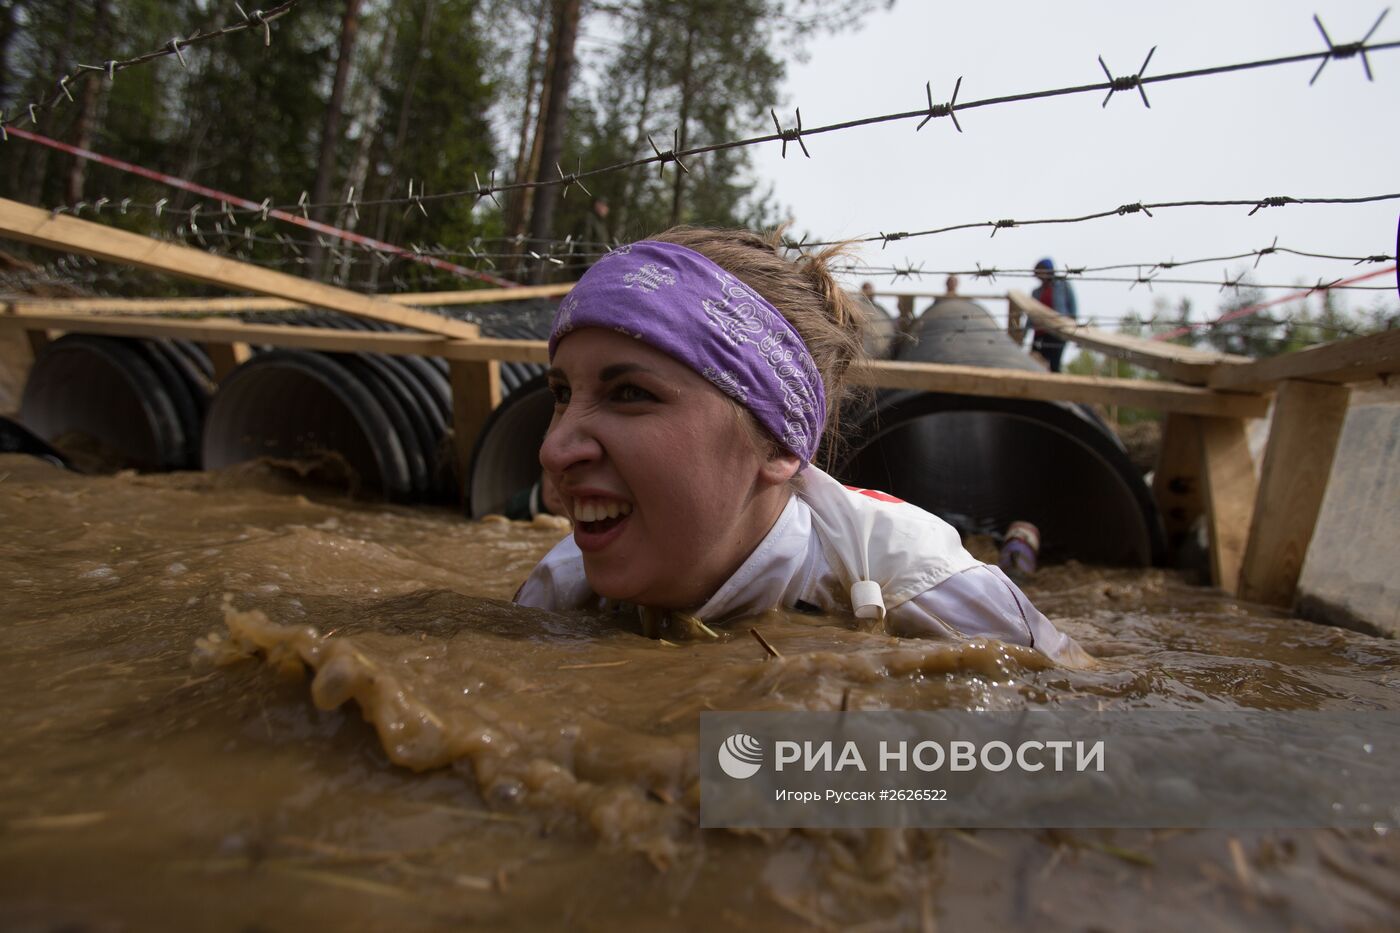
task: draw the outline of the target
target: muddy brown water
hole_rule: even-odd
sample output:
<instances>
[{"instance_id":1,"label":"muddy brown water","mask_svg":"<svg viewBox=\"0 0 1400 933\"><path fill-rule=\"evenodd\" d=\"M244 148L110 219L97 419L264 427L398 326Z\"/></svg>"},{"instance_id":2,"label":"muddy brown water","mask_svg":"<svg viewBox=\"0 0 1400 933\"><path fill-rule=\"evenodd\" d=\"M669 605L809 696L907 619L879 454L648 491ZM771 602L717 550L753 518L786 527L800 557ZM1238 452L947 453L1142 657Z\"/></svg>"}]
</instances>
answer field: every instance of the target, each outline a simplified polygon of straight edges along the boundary
<instances>
[{"instance_id":1,"label":"muddy brown water","mask_svg":"<svg viewBox=\"0 0 1400 933\"><path fill-rule=\"evenodd\" d=\"M24 457L0 457L0 723L0 927L8 930L591 929L1385 929L1400 923L1400 838L1380 831L912 831L735 833L697 830L694 779L698 713L705 709L835 709L845 693L857 709L1017 709L1031 707L1392 709L1400 706L1400 645L1297 620L1189 585L1170 572L1047 567L1027 589L1037 604L1103 662L1091 671L1058 669L1028 651L991 644L898 641L840 618L769 615L726 632L718 643L648 641L619 621L518 610L507 601L530 567L565 532L526 524L470 523L449 513L368 506L301 490L261 466L204 474L77 476ZM770 661L745 629L757 625L784 658Z\"/></svg>"}]
</instances>

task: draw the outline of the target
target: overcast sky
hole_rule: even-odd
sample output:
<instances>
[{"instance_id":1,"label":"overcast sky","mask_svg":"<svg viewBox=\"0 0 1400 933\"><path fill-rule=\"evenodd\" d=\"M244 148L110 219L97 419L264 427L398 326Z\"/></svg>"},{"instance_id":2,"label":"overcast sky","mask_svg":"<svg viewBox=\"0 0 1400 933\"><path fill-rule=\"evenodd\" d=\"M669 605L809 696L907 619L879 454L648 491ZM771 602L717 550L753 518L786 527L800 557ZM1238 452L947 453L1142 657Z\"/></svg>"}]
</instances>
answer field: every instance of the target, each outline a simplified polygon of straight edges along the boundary
<instances>
[{"instance_id":1,"label":"overcast sky","mask_svg":"<svg viewBox=\"0 0 1400 933\"><path fill-rule=\"evenodd\" d=\"M915 132L916 121L871 126L809 138L810 161L790 144L784 161L776 143L756 149L755 165L801 230L831 240L978 221L1079 215L1138 201L1367 195L1400 191L1400 49L1370 55L1375 82L1367 82L1360 59L1331 60L1314 86L1307 86L1316 62L1150 85L1148 110L1136 92L1116 93L1105 109L1097 93L976 109L959 115L964 133L942 118ZM783 125L800 105L804 127L925 106L924 81L932 81L935 102L945 101L962 75L961 101L1105 80L1095 57L1101 54L1117 76L1135 73L1151 46L1157 46L1148 75L1317 51L1325 46L1311 18L1316 11L1337 44L1360 40L1384 7L1372 0L1103 2L1013 0L958 4L899 0L891 10L871 14L859 30L813 40L807 62L789 64ZM1250 218L1247 208L1185 208L1060 226L964 231L863 247L864 260L881 265L925 264L925 268L1028 267L1044 255L1074 266L1190 259L1241 253L1271 244L1340 255L1394 254L1400 200L1353 206L1291 206L1261 210ZM1213 317L1221 296L1216 286L1142 285L1085 282L1077 285L1081 315L1114 320L1130 309L1149 314L1155 297L1192 299L1197 320ZM1380 268L1274 254L1262 258L1255 282L1311 284ZM1390 292L1347 292L1349 308L1397 303L1393 276L1364 283L1391 285ZM1162 274L1220 281L1227 264L1211 263ZM934 290L943 277L927 276L916 282L876 279L881 288ZM1371 41L1400 40L1400 13L1391 13ZM993 290L1028 285L1000 278ZM1250 263L1228 264L1232 276Z\"/></svg>"}]
</instances>

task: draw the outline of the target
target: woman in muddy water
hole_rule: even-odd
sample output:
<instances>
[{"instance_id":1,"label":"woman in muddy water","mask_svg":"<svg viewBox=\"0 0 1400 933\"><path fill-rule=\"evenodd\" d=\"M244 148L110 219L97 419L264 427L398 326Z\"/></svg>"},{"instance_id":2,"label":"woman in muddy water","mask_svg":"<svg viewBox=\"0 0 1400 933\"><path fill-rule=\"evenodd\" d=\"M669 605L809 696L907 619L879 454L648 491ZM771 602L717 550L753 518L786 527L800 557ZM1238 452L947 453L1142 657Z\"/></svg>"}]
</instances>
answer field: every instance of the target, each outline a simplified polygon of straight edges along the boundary
<instances>
[{"instance_id":1,"label":"woman in muddy water","mask_svg":"<svg viewBox=\"0 0 1400 933\"><path fill-rule=\"evenodd\" d=\"M846 488L812 463L821 445L839 442L839 414L852 367L861 360L863 318L828 270L839 248L790 260L781 255L777 239L748 232L681 227L610 252L586 273L558 308L549 343L555 411L539 456L549 482L556 487L575 530L537 565L515 597L520 605L556 610L608 607L638 612L645 633L655 636L672 626L700 627L777 608L824 612L845 611L882 623L890 634L918 637L985 637L1034 648L1059 662L1086 663L1088 655L1047 620L1000 570L972 558L951 526L924 510L877 491Z\"/></svg>"}]
</instances>

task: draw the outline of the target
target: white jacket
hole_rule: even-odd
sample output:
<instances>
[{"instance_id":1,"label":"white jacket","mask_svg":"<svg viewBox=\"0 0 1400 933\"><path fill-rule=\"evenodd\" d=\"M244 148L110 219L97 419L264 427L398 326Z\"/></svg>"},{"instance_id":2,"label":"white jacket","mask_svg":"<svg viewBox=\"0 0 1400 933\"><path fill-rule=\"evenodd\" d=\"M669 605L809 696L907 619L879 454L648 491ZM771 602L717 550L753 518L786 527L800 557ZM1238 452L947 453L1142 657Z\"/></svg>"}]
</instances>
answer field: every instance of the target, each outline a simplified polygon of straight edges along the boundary
<instances>
[{"instance_id":1,"label":"white jacket","mask_svg":"<svg viewBox=\"0 0 1400 933\"><path fill-rule=\"evenodd\" d=\"M1056 661L1079 665L1089 659L1079 646L1050 623L999 568L981 563L964 549L956 529L929 512L880 492L849 489L811 465L796 479L796 491L766 536L733 575L693 614L708 623L782 607L824 611L855 611L864 617L883 617L887 632L902 637L987 637L1035 648ZM534 569L514 600L520 605L555 610L593 607L599 603L585 576L581 553L571 536L557 544ZM868 585L851 592L863 580L878 585L878 594Z\"/></svg>"}]
</instances>

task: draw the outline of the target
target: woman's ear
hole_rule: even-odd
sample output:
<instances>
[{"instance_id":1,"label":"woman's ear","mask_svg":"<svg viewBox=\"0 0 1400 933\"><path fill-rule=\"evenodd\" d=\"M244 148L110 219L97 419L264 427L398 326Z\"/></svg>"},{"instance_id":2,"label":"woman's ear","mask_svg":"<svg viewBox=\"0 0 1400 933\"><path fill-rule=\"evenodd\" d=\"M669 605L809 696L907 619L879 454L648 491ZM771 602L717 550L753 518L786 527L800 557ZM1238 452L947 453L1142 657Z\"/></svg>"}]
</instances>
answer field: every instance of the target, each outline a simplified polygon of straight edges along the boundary
<instances>
[{"instance_id":1,"label":"woman's ear","mask_svg":"<svg viewBox=\"0 0 1400 933\"><path fill-rule=\"evenodd\" d=\"M786 483L796 475L801 466L800 458L795 454L785 449L778 448L774 444L774 448L760 467L759 477L761 482L767 485L778 486Z\"/></svg>"}]
</instances>

